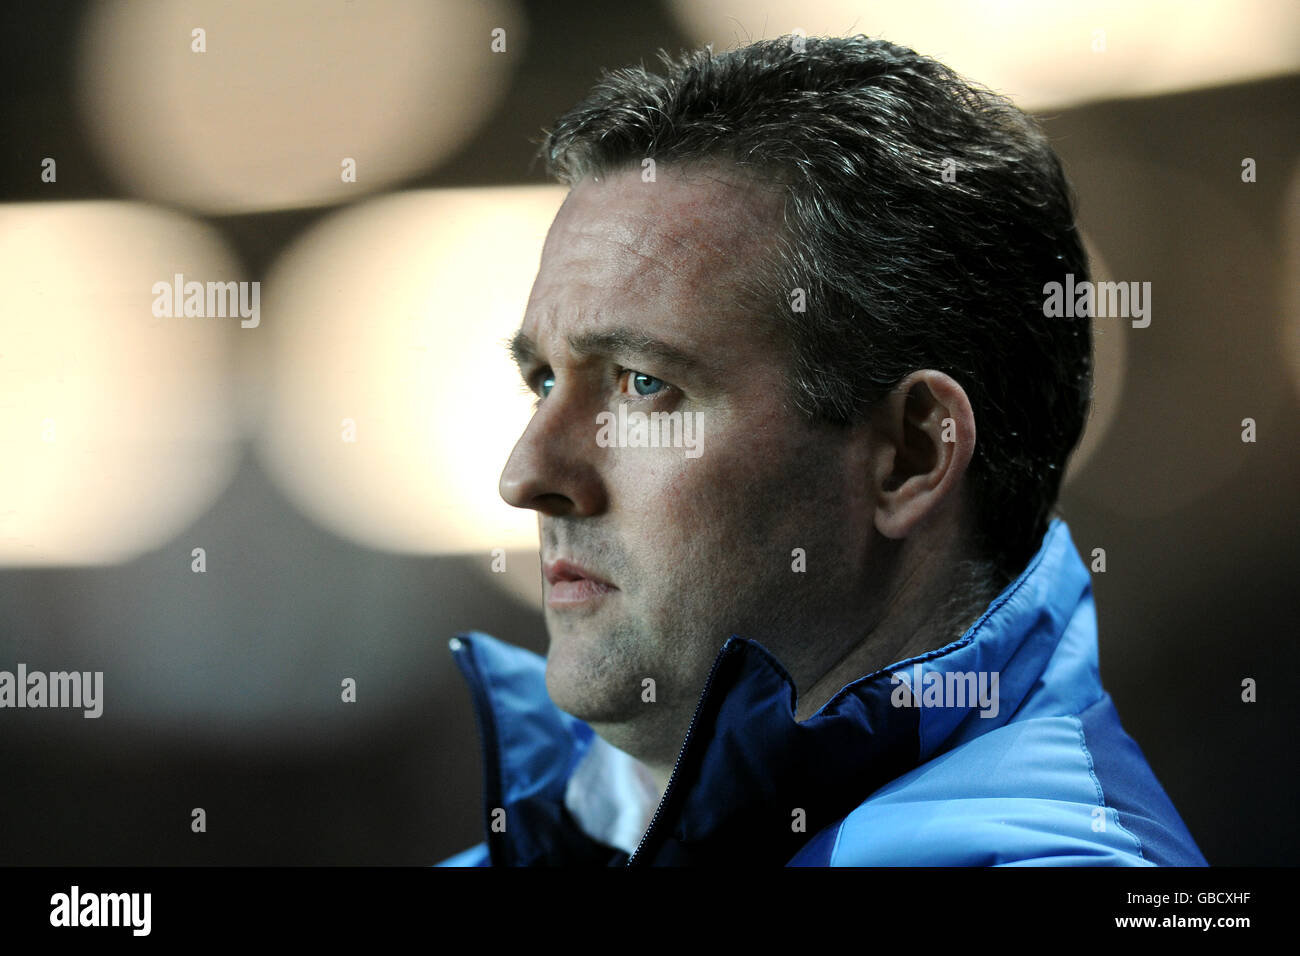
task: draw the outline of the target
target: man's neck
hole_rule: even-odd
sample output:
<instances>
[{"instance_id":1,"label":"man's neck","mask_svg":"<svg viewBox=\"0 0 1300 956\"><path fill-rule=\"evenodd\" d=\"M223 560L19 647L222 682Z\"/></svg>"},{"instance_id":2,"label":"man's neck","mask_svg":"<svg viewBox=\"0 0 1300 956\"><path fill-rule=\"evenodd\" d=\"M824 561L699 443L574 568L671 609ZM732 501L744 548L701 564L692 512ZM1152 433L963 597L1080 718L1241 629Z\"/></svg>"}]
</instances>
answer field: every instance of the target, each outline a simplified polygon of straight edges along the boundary
<instances>
[{"instance_id":1,"label":"man's neck","mask_svg":"<svg viewBox=\"0 0 1300 956\"><path fill-rule=\"evenodd\" d=\"M670 765L663 767L658 766L652 767L647 767L656 784L660 801L667 788L674 767Z\"/></svg>"},{"instance_id":2,"label":"man's neck","mask_svg":"<svg viewBox=\"0 0 1300 956\"><path fill-rule=\"evenodd\" d=\"M986 566L977 562L949 560L942 565L948 570L942 575L926 574L925 562L913 568L887 602L878 623L806 689L799 688L795 719L802 721L813 715L846 685L890 665L941 647L960 637L983 612L998 590Z\"/></svg>"},{"instance_id":3,"label":"man's neck","mask_svg":"<svg viewBox=\"0 0 1300 956\"><path fill-rule=\"evenodd\" d=\"M931 548L916 548L917 560L906 562L896 584L890 586L888 597L877 606L876 621L857 633L852 644L831 663L819 667L810 661L782 660L795 680L798 692L795 719L802 722L814 714L847 684L896 663L948 644L968 629L1000 589L986 565ZM672 740L662 739L656 750L666 756L659 762L638 757L662 793L667 789L682 740L675 735ZM631 750L618 734L626 728L596 727L596 731L616 746Z\"/></svg>"}]
</instances>

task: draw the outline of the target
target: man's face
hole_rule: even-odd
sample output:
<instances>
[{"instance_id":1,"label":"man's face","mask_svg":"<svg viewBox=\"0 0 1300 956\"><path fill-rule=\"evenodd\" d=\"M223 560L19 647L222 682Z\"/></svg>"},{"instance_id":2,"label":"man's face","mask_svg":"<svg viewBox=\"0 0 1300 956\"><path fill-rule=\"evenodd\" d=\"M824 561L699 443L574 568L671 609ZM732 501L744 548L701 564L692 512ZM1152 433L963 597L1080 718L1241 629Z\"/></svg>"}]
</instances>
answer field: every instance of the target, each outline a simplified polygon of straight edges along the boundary
<instances>
[{"instance_id":1,"label":"man's face","mask_svg":"<svg viewBox=\"0 0 1300 956\"><path fill-rule=\"evenodd\" d=\"M798 680L821 675L864 627L860 595L871 523L862 445L842 429L811 427L791 406L784 376L790 355L761 317L744 312L736 297L740 281L767 253L781 221L782 197L719 171L689 176L660 165L657 182L643 182L638 168L576 185L552 224L515 348L524 377L539 395L537 409L504 469L499 490L508 503L538 510L549 647L546 680L554 704L591 724L605 739L647 761L673 760L717 650L733 633L758 640L775 653ZM691 417L699 452L682 447L619 447L600 440L600 412L617 414L621 404L630 412L678 412ZM645 679L654 680L654 703L645 701ZM803 549L807 571L800 571L796 549Z\"/></svg>"}]
</instances>

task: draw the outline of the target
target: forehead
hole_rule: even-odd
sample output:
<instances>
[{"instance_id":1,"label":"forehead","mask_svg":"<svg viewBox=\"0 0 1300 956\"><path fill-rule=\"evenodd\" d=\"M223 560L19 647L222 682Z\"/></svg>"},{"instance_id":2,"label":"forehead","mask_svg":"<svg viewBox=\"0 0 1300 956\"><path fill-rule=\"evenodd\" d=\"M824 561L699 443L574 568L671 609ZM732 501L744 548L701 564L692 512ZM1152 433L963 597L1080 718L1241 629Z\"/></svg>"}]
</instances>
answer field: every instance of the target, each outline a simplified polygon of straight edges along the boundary
<instances>
[{"instance_id":1,"label":"forehead","mask_svg":"<svg viewBox=\"0 0 1300 956\"><path fill-rule=\"evenodd\" d=\"M745 318L739 294L754 271L771 252L782 221L784 194L722 169L702 166L687 170L660 165L653 182L645 182L638 167L599 178L587 177L571 190L549 231L522 329L531 339L562 331L570 335L598 314L707 341L710 331L725 333L732 341L743 332L734 325ZM744 323L760 332L757 322Z\"/></svg>"}]
</instances>

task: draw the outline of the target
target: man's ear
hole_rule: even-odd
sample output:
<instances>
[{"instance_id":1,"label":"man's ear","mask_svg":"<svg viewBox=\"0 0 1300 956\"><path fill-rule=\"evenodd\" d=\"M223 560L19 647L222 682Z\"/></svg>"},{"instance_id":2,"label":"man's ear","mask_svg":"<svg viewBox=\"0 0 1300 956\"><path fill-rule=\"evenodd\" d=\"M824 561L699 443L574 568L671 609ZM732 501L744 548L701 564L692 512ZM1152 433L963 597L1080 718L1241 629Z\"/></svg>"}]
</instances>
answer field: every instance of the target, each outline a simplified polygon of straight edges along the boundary
<instances>
[{"instance_id":1,"label":"man's ear","mask_svg":"<svg viewBox=\"0 0 1300 956\"><path fill-rule=\"evenodd\" d=\"M922 520L958 503L958 491L974 453L976 437L974 416L966 392L952 377L935 370L919 370L909 375L881 401L871 415L876 447L872 473L876 529L890 539L904 539Z\"/></svg>"}]
</instances>

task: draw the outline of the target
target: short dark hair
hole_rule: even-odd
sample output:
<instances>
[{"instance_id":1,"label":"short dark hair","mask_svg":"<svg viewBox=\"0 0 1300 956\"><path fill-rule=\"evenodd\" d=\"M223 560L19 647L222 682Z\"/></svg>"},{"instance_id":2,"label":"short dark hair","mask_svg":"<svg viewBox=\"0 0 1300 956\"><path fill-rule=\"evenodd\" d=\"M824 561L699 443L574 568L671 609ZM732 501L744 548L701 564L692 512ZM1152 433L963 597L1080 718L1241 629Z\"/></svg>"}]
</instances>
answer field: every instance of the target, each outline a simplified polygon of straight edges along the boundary
<instances>
[{"instance_id":1,"label":"short dark hair","mask_svg":"<svg viewBox=\"0 0 1300 956\"><path fill-rule=\"evenodd\" d=\"M927 367L943 371L961 384L972 402L977 432L976 454L968 471L976 549L1006 582L1017 575L1037 548L1058 495L1065 464L1085 425L1091 393L1092 344L1089 318L1045 318L1044 285L1069 273L1087 280L1088 260L1075 226L1074 200L1059 160L1038 127L1008 100L965 80L941 63L898 45L868 37L826 38L786 36L715 55L709 47L674 58L661 51L663 76L636 67L605 72L585 99L559 118L540 145L550 175L570 185L653 159L666 164L723 161L785 188L785 228L770 262L753 277L753 294L784 327L792 350L791 399L811 420L845 424L859 420L910 372ZM791 295L797 287L806 293L807 312L792 312Z\"/></svg>"}]
</instances>

